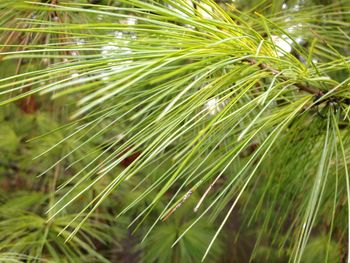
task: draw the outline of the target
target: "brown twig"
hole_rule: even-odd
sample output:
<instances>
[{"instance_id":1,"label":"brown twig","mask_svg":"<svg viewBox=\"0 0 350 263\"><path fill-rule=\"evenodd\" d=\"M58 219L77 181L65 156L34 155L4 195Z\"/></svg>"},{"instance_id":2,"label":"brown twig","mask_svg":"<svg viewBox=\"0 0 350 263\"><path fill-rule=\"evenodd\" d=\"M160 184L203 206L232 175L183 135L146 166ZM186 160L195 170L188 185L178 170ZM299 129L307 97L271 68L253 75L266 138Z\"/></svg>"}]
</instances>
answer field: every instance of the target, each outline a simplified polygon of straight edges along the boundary
<instances>
[{"instance_id":1,"label":"brown twig","mask_svg":"<svg viewBox=\"0 0 350 263\"><path fill-rule=\"evenodd\" d=\"M163 222L167 220L178 208L182 206L185 201L191 196L194 190L194 188L191 188L183 197L179 203L162 219Z\"/></svg>"},{"instance_id":2,"label":"brown twig","mask_svg":"<svg viewBox=\"0 0 350 263\"><path fill-rule=\"evenodd\" d=\"M260 63L256 61L256 60L252 58L245 59L245 61L246 61L252 65L257 65L260 69L269 71L273 74L275 75L279 74L281 79L285 80L285 81L289 80L287 77L282 74L277 70L271 67L265 63L264 62ZM312 86L308 86L300 83L295 83L294 85L300 90L301 90L308 93L313 94L316 96L320 97L324 95L324 93L320 90Z\"/></svg>"}]
</instances>

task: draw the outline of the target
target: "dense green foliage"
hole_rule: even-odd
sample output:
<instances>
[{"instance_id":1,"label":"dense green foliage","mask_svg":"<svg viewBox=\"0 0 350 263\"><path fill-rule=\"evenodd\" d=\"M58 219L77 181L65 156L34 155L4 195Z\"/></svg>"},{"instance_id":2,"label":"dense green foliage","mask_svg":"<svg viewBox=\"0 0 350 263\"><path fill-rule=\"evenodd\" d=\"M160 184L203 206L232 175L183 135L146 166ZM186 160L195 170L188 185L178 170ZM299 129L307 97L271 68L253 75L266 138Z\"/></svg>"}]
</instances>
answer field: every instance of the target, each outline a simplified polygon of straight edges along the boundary
<instances>
[{"instance_id":1,"label":"dense green foliage","mask_svg":"<svg viewBox=\"0 0 350 263\"><path fill-rule=\"evenodd\" d=\"M345 0L274 1L152 0L147 1L131 0L20 1L0 0L0 105L0 261L13 262L211 262L349 262L350 182L349 174L350 148L349 118L350 106L350 3Z\"/></svg>"}]
</instances>

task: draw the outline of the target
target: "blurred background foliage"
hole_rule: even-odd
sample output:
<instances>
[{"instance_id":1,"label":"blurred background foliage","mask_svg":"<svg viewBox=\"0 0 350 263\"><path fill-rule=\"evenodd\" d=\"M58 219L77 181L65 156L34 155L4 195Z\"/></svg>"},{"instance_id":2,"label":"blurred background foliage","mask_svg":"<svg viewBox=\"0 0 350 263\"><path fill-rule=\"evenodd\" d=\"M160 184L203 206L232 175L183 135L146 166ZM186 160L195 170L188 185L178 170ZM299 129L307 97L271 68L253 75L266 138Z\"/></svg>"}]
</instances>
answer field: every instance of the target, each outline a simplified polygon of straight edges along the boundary
<instances>
[{"instance_id":1,"label":"blurred background foliage","mask_svg":"<svg viewBox=\"0 0 350 263\"><path fill-rule=\"evenodd\" d=\"M227 79L221 78L224 71L216 71L198 84L247 81L253 86L270 91L264 101L278 95L268 116L255 121L254 116L259 116L261 108L250 107L249 118L231 120L205 138L212 143L198 145L199 154L185 152L196 134L211 121L211 116L222 112L234 92L220 86L202 97L178 106L203 103L218 94L223 96L218 103L206 104L209 118L201 118L196 127L188 126L190 115L177 119L183 108L171 111L167 121L163 121L164 133L153 134L145 119L162 116L169 100L188 79L172 79L172 70L188 69L198 72L209 63L219 63L232 51L219 47L201 63L206 51L176 60L173 65L156 68L155 75L140 81L142 86L100 105L92 99L104 98L98 87L114 88L113 83L132 82L141 66L149 60L167 58L168 48L178 45L180 50L204 40L205 30L209 30L208 36L216 41L227 32L241 34L236 27L225 24L228 20L249 28L259 41L237 44L234 56L244 56L244 46L255 50L258 45L286 76L299 78L326 92L328 83L334 86L349 79L350 26L350 6L347 0L234 0L215 1L227 14L225 23L215 23L205 16L223 15L208 11L214 1L194 1L205 10L185 21L160 12L158 5L186 16L189 1L148 1L76 0L68 2L59 0L25 1L0 0L1 46L0 60L1 96L4 105L0 109L0 262L200 262L221 225L226 222L205 258L204 262L348 262L348 239L347 182L341 171L348 165L336 159L343 154L333 136L336 132L332 125L332 113L322 103L288 124L288 136L278 136L278 143L270 147L267 157L260 151L252 157L270 132L256 136L248 131L250 145L238 151L240 157L223 169L226 162L215 168L237 146L236 137L226 136L240 120L239 134L252 123L257 131L267 123L272 127L305 101L313 101L313 97L304 98L296 92L279 94L274 88L275 75L265 75L248 63L228 69L240 73ZM173 118L185 127L181 139L157 148L151 142L171 132ZM189 156L187 177L182 174L159 197L162 187L181 164L175 160L180 155ZM130 171L138 176L129 176L96 207L92 207L117 176ZM250 162L246 176L260 166L253 182L247 188L245 178L238 178L234 185L230 184L233 175L241 173ZM342 145L350 146L347 122L337 120L337 126L342 134ZM198 221L194 206L217 204ZM270 39L282 34L282 43L263 47L263 38ZM238 109L243 108L259 92L242 97ZM207 174L205 186L195 191L197 179ZM94 167L96 163L106 173L100 178ZM303 253L295 252L295 239L302 245ZM348 87L340 93L343 99L350 98ZM277 45L283 59L271 54ZM229 27L217 33L211 25ZM120 66L131 64L129 71L121 71ZM139 28L136 19L142 17L146 19ZM289 80L282 80L276 88L286 86ZM145 109L142 101L154 97ZM186 28L183 40L178 27ZM236 209L228 213L222 213L235 205ZM191 35L194 27L201 33ZM345 146L345 156L349 154L350 148ZM140 57L130 54L140 50ZM349 102L342 106L347 113ZM279 104L285 110L279 115ZM155 97L169 90L162 98ZM152 26L161 32L151 32ZM153 160L143 162L149 155ZM176 2L179 10L170 5ZM315 174L320 176L320 180L313 179ZM147 9L149 3L156 7ZM237 194L241 199L235 204ZM257 165L261 157L263 165ZM158 42L163 40L164 48ZM298 99L303 102L293 104Z\"/></svg>"}]
</instances>

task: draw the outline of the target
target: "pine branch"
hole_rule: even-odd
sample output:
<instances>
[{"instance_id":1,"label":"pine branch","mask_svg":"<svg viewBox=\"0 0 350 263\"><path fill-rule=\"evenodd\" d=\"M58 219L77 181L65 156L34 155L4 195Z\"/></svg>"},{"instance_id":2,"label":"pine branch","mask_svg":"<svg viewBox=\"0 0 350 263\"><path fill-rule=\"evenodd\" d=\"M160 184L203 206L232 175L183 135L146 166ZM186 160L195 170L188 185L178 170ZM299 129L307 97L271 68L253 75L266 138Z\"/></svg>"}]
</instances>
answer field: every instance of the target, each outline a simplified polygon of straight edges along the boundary
<instances>
[{"instance_id":1,"label":"pine branch","mask_svg":"<svg viewBox=\"0 0 350 263\"><path fill-rule=\"evenodd\" d=\"M283 81L288 81L289 79L277 70L271 67L265 63L260 63L255 60L256 59L248 58L248 59L244 60L248 62L252 65L257 65L260 69L269 71L275 75L279 74L281 79L285 80ZM295 83L294 85L300 90L301 90L308 93L313 94L318 98L324 95L324 93L320 90L315 87L311 86L309 86L299 83Z\"/></svg>"}]
</instances>

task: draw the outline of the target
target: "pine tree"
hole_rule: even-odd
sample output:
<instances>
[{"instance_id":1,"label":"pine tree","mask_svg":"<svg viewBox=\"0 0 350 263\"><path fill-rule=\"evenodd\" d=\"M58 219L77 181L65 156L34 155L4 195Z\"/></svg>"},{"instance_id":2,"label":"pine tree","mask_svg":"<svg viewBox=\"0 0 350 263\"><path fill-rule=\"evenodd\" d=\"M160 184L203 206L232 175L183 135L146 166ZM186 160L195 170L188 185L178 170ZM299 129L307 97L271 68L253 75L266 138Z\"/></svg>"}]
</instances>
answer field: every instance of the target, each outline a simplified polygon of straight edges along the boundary
<instances>
[{"instance_id":1,"label":"pine tree","mask_svg":"<svg viewBox=\"0 0 350 263\"><path fill-rule=\"evenodd\" d=\"M0 207L0 260L7 262L128 262L132 260L148 262L265 262L350 262L348 254L350 243L350 184L348 164L350 160L349 114L350 110L349 68L350 36L350 3L346 0L251 1L175 0L155 1L128 0L72 1L49 0L25 1L0 0L1 43L0 116L0 155L2 159L3 202ZM12 186L6 173L12 174L16 183Z\"/></svg>"}]
</instances>

